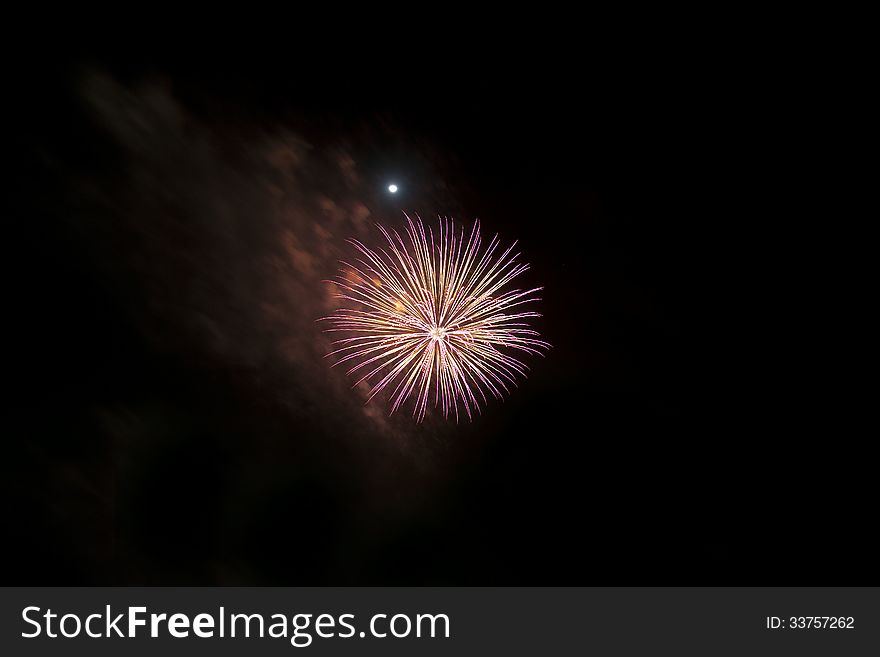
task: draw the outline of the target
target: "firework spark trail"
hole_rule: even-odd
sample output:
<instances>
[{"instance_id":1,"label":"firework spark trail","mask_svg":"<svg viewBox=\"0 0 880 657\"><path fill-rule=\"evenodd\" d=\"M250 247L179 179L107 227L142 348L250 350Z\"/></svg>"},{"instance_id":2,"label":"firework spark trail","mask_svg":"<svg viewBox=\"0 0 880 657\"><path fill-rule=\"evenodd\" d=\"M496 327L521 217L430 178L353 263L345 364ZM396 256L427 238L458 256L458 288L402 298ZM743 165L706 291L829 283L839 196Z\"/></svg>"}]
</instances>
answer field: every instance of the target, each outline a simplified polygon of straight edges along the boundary
<instances>
[{"instance_id":1,"label":"firework spark trail","mask_svg":"<svg viewBox=\"0 0 880 657\"><path fill-rule=\"evenodd\" d=\"M353 387L365 381L371 385L367 402L384 390L391 390L391 414L415 396L413 415L419 422L424 419L432 389L435 405L447 418L452 411L458 421L460 404L470 419L488 401L486 392L500 400L529 368L522 361L497 347L540 355L551 346L524 320L541 315L532 311L506 311L540 299L533 295L541 289L501 291L507 284L530 268L516 261L520 254L512 254L516 241L498 257L500 241L496 234L482 253L478 220L466 240L464 226L457 235L453 219L440 219L436 242L433 229L407 216L406 241L397 231L378 226L388 245L375 251L357 240L348 240L360 254L355 263L341 262L345 267L332 283L339 289L336 298L356 304L362 308L342 308L321 320L332 324L327 331L355 334L333 341L334 349L326 357L337 357L334 365L351 364L346 374L359 376Z\"/></svg>"}]
</instances>

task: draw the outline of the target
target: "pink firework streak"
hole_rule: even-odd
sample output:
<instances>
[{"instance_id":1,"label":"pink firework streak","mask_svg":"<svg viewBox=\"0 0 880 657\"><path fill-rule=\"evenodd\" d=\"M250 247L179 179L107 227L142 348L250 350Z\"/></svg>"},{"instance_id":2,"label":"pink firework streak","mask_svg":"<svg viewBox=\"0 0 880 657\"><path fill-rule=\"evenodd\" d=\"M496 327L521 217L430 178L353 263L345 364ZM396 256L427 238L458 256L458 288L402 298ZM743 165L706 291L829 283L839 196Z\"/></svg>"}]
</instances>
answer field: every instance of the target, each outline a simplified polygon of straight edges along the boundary
<instances>
[{"instance_id":1,"label":"pink firework streak","mask_svg":"<svg viewBox=\"0 0 880 657\"><path fill-rule=\"evenodd\" d=\"M520 254L511 255L516 243L496 257L500 242L497 234L482 253L478 220L466 239L464 226L457 235L453 220L441 219L436 240L433 230L407 216L406 240L397 231L378 226L389 246L374 251L357 240L348 240L360 252L355 265L347 262L333 283L339 291L336 297L350 303L321 320L332 323L328 331L354 335L333 341L334 350L326 356L336 358L335 365L350 364L347 374L359 376L353 388L365 381L371 386L367 403L382 390L391 390L391 414L414 396L413 418L423 421L430 396L446 418L452 411L458 421L460 404L470 418L487 400L486 392L501 400L519 375L526 376L527 365L503 349L541 355L550 346L523 320L541 315L532 311L510 312L526 304L541 300L533 295L542 289L500 291L529 267L516 261Z\"/></svg>"}]
</instances>

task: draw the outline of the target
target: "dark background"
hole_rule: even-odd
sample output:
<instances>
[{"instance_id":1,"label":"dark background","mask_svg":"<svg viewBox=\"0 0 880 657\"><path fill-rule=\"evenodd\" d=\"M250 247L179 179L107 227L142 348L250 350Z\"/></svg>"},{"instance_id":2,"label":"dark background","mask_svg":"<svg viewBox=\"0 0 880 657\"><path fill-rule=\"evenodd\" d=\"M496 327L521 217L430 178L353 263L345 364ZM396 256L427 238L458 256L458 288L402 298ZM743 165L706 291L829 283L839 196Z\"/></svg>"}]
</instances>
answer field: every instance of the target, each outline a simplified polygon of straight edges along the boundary
<instances>
[{"instance_id":1,"label":"dark background","mask_svg":"<svg viewBox=\"0 0 880 657\"><path fill-rule=\"evenodd\" d=\"M23 149L9 192L12 203L6 247L9 408L3 460L5 583L32 584L852 584L876 570L862 447L830 448L825 424L785 420L788 385L776 377L775 334L756 264L774 212L775 112L760 86L733 87L738 75L724 62L608 50L586 52L573 42L551 50L505 47L422 61L403 51L367 60L344 49L340 66L316 64L324 55L278 50L240 55L192 47L49 52L22 64L13 80L11 142ZM138 266L139 275L125 275L130 252L139 254L138 203L121 191L110 210L95 211L81 189L120 190L141 164L112 140L82 102L82 80L96 70L126 90L158 78L178 105L226 145L269 126L284 126L319 151L344 144L357 162L370 219L399 223L403 209L482 220L486 230L521 240L532 280L546 287L538 327L554 347L506 403L491 403L474 423L393 424L393 441L335 399L297 403L309 381L332 381L343 373L267 358L245 365L199 347L185 320L197 312L168 291L145 293L139 281L162 270L161 261ZM186 238L174 242L180 262L202 258L205 226L182 217L150 229L151 240L179 228ZM299 287L289 299L291 315L310 302ZM238 257L258 256L244 227ZM308 345L321 338L303 331L285 338ZM392 177L403 189L393 200L383 190ZM123 239L113 233L114 222L132 222ZM188 268L179 267L172 277L186 287Z\"/></svg>"}]
</instances>

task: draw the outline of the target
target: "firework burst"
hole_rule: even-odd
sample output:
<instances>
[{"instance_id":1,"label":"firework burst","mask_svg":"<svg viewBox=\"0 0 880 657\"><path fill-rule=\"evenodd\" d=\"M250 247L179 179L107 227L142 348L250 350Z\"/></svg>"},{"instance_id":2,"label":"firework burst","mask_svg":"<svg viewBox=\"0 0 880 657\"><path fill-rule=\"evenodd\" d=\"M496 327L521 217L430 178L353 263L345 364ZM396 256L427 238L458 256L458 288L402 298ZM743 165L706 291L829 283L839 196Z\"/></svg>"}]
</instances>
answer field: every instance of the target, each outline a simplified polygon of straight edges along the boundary
<instances>
[{"instance_id":1,"label":"firework burst","mask_svg":"<svg viewBox=\"0 0 880 657\"><path fill-rule=\"evenodd\" d=\"M487 393L501 400L519 376L526 376L527 366L512 353L540 354L550 346L524 321L541 315L520 309L522 305L540 300L534 294L543 288L503 290L511 281L530 267L517 261L519 253L512 255L516 242L498 256L500 241L496 234L484 250L477 221L467 235L463 226L458 230L451 219L440 219L437 235L418 218L407 217L406 239L396 231L377 226L387 241L387 247L373 250L357 240L348 240L360 253L354 264L347 262L333 283L337 289L336 297L348 305L321 319L332 326L326 331L351 334L333 342L333 351L326 356L337 360L334 365L349 364L348 374L358 376L353 388L366 381L370 387L367 402L384 390L391 391L391 414L413 396L413 416L419 421L424 419L430 398L447 418L452 412L458 421L460 405L470 419L487 401Z\"/></svg>"}]
</instances>

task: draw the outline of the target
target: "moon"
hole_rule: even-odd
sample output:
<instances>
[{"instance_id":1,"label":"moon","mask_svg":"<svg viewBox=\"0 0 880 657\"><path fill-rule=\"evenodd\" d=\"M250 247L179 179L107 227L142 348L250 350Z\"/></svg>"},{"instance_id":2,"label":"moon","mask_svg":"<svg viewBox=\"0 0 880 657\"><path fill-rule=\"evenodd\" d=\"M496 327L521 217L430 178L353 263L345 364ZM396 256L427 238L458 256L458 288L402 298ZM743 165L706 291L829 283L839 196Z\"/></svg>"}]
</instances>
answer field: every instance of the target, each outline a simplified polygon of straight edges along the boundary
<instances>
[{"instance_id":1,"label":"moon","mask_svg":"<svg viewBox=\"0 0 880 657\"><path fill-rule=\"evenodd\" d=\"M397 193L398 189L399 189L397 185L392 183L393 184L388 185L388 191L393 194Z\"/></svg>"}]
</instances>

